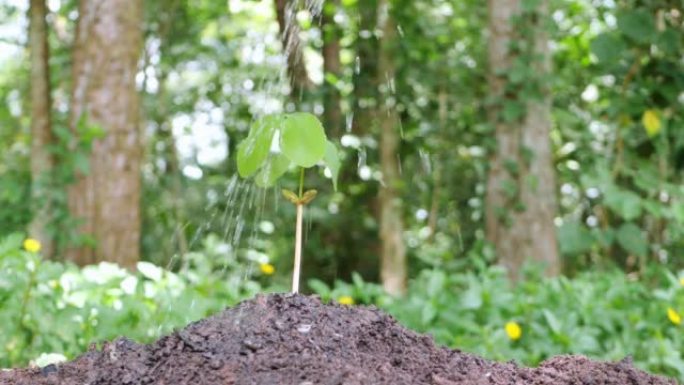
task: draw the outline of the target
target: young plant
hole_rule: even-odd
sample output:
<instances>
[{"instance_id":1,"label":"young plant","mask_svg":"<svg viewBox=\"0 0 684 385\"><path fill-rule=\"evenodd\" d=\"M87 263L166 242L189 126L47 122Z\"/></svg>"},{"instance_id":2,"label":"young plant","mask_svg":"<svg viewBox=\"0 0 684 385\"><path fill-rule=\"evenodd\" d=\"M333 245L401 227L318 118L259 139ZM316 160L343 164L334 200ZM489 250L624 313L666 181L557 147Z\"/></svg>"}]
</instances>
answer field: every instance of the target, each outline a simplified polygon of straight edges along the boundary
<instances>
[{"instance_id":1,"label":"young plant","mask_svg":"<svg viewBox=\"0 0 684 385\"><path fill-rule=\"evenodd\" d=\"M252 124L247 138L238 146L237 163L239 176L246 178L254 176L256 185L266 188L273 186L292 166L299 170L299 187L297 193L286 189L282 189L283 196L296 206L296 229L292 293L298 293L301 263L302 231L304 207L315 198L317 190L304 190L305 170L320 164L330 170L334 188L336 189L340 165L339 153L335 145L328 140L321 122L314 115L307 113L292 113L288 114L266 115Z\"/></svg>"}]
</instances>

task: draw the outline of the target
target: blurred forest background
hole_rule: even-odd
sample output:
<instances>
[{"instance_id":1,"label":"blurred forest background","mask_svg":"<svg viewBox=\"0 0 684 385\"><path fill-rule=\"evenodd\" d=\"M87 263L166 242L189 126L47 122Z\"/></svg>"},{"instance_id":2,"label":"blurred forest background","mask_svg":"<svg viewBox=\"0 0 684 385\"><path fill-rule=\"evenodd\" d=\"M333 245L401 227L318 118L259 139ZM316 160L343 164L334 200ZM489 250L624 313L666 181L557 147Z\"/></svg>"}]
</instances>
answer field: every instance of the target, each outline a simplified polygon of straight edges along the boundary
<instances>
[{"instance_id":1,"label":"blurred forest background","mask_svg":"<svg viewBox=\"0 0 684 385\"><path fill-rule=\"evenodd\" d=\"M535 364L552 354L579 353L610 360L632 355L639 367L684 378L680 313L684 315L684 185L684 50L684 4L679 0L165 0L1 0L0 5L0 261L0 319L7 328L0 337L0 366L23 365L36 357L75 356L90 342L124 334L144 341L261 291L287 290L292 263L295 211L280 195L280 188L265 190L237 178L235 150L255 119L271 113L305 111L317 114L344 156L338 189L334 192L324 171L311 174L307 184L320 192L308 209L303 278L305 291L345 302L373 303L386 309L410 327L432 333L439 342L496 358ZM26 237L40 240L41 251L21 245ZM282 187L296 186L298 176L293 171ZM513 322L522 329L522 336L503 326Z\"/></svg>"}]
</instances>

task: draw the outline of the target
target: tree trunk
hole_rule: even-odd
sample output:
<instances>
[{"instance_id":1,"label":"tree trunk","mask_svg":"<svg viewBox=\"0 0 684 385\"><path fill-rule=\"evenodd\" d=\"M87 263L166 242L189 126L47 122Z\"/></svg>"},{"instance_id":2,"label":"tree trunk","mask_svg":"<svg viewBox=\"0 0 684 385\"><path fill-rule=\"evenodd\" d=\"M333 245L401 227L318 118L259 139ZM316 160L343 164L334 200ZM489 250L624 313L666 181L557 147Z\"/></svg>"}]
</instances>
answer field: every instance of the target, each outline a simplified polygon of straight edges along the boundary
<instances>
[{"instance_id":1,"label":"tree trunk","mask_svg":"<svg viewBox=\"0 0 684 385\"><path fill-rule=\"evenodd\" d=\"M356 189L361 182L358 173L359 162L365 158L365 149L356 154L351 151L345 159L340 172L340 188L343 193L352 197L355 202L364 202L355 206L357 210L362 210L355 216L341 216L339 226L353 228L354 231L341 232L332 229L327 239L341 246L335 253L334 264L335 276L351 279L352 273L357 272L370 279L378 274L378 266L377 259L380 253L380 242L377 232L360 224L359 218L370 216L379 218L377 206L379 193L373 188ZM377 0L364 0L355 4L349 11L354 13L353 18L359 20L358 31L354 44L354 48L356 60L352 77L353 91L350 99L352 111L351 116L351 134L361 137L373 134L374 106L364 102L368 100L376 101L377 49L377 40L372 33L376 28ZM348 207L341 206L341 210L352 209ZM344 121L345 129L341 134L346 133L346 121ZM359 253L358 249L363 249L364 253Z\"/></svg>"},{"instance_id":2,"label":"tree trunk","mask_svg":"<svg viewBox=\"0 0 684 385\"><path fill-rule=\"evenodd\" d=\"M393 61L396 43L396 26L390 14L389 3L385 0L381 0L378 5L378 26L382 31L378 62L378 83L386 85L381 93L376 117L380 131L380 163L383 179L383 185L379 190L381 251L380 256L380 274L383 287L390 295L403 295L406 289L406 253L403 237L403 226L402 203L399 191L400 184L398 146L399 148L399 123L394 102L394 86L395 66Z\"/></svg>"},{"instance_id":3,"label":"tree trunk","mask_svg":"<svg viewBox=\"0 0 684 385\"><path fill-rule=\"evenodd\" d=\"M339 0L330 0L324 5L321 24L321 28L323 36L323 45L322 50L325 79L324 96L324 113L325 127L332 133L334 137L340 137L344 129L344 119L342 113L340 102L340 93L336 85L328 79L330 77L339 80L342 74L342 68L340 58L340 30L334 20L334 16L339 5Z\"/></svg>"},{"instance_id":4,"label":"tree trunk","mask_svg":"<svg viewBox=\"0 0 684 385\"><path fill-rule=\"evenodd\" d=\"M526 22L524 28L532 28L529 57L536 57L528 66L530 70L526 82L539 82L537 98L524 98L511 92L517 87L508 80L507 74L519 54L512 51L510 42L522 40L515 34L523 28L516 27L516 20L521 14L521 0L489 0L489 79L490 93L498 102L493 104L489 112L489 119L495 130L497 147L490 160L490 167L487 184L486 209L486 223L487 237L494 244L500 263L507 268L510 278L518 280L521 266L528 260L544 263L548 275L559 274L560 264L554 221L557 209L555 179L549 134L551 129L550 106L550 96L541 79L550 72L550 65L547 36L542 25L547 16L547 1L542 0L530 22ZM502 112L505 104L520 101L524 111L521 117L504 119Z\"/></svg>"},{"instance_id":5,"label":"tree trunk","mask_svg":"<svg viewBox=\"0 0 684 385\"><path fill-rule=\"evenodd\" d=\"M139 128L139 104L135 81L142 44L142 2L134 0L84 0L80 3L73 62L73 89L70 122L72 130L76 133L79 120L86 117L88 125L98 125L105 131L105 137L95 141L89 159L90 172L86 175L79 175L75 184L70 187L68 204L72 217L81 220L80 233L93 238L97 246L82 246L69 250L67 258L82 265L104 260L115 262L132 269L139 258L140 235L141 143Z\"/></svg>"},{"instance_id":6,"label":"tree trunk","mask_svg":"<svg viewBox=\"0 0 684 385\"><path fill-rule=\"evenodd\" d=\"M301 99L305 91L311 89L313 85L309 77L307 69L304 61L300 38L299 37L300 29L296 17L297 10L296 5L296 1L290 0L275 0L276 15L279 27L283 51L287 61L287 70L292 90L290 95L296 100Z\"/></svg>"},{"instance_id":7,"label":"tree trunk","mask_svg":"<svg viewBox=\"0 0 684 385\"><path fill-rule=\"evenodd\" d=\"M377 81L376 76L378 72L377 66L378 42L374 34L377 24L377 0L365 0L357 4L359 12L359 33L356 40L356 60L353 80L354 88L353 94L354 98L352 128L352 134L359 136L366 135L373 122L373 113L377 99Z\"/></svg>"},{"instance_id":8,"label":"tree trunk","mask_svg":"<svg viewBox=\"0 0 684 385\"><path fill-rule=\"evenodd\" d=\"M54 255L54 242L47 229L52 217L50 200L48 195L50 171L54 165L54 159L48 148L53 142L53 137L51 123L51 93L49 67L49 51L47 25L47 8L45 0L31 0L29 12L29 40L31 60L31 163L32 185L32 201L34 205L33 218L29 228L29 235L41 242L43 255L49 258Z\"/></svg>"}]
</instances>

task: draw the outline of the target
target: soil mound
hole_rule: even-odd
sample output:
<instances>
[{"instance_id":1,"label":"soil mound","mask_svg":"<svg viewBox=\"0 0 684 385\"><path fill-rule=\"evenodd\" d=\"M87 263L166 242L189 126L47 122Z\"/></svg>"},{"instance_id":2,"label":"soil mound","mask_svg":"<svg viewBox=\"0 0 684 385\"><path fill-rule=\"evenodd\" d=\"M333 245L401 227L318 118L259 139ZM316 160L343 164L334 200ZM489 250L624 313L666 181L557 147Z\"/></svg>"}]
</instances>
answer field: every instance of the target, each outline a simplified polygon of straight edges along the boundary
<instances>
[{"instance_id":1,"label":"soil mound","mask_svg":"<svg viewBox=\"0 0 684 385\"><path fill-rule=\"evenodd\" d=\"M72 362L40 369L21 369L0 373L1 385L148 385L291 384L295 385L420 384L443 385L472 384L478 385L491 384L623 384L638 385L677 384L672 380L656 377L635 369L627 359L616 363L596 362L583 357L569 356L556 357L546 361L537 368L523 368L511 363L497 363L469 354L436 346L431 338L405 329L389 316L374 308L324 305L315 297L277 294L257 297L214 316L190 325L149 345L141 345L126 339L121 339L105 344L101 350L91 350Z\"/></svg>"}]
</instances>

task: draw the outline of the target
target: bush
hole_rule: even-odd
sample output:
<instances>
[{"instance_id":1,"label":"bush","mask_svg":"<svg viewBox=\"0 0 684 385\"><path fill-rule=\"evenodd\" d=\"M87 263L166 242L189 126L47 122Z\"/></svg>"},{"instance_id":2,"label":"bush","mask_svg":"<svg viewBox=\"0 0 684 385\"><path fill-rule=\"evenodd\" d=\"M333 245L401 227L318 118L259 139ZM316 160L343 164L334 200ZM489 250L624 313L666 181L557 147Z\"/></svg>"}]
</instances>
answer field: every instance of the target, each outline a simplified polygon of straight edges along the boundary
<instances>
[{"instance_id":1,"label":"bush","mask_svg":"<svg viewBox=\"0 0 684 385\"><path fill-rule=\"evenodd\" d=\"M39 254L22 249L23 235L16 234L0 241L0 323L4 326L0 337L0 367L23 366L40 355L53 353L71 358L85 351L90 343L112 339L123 335L138 341L150 341L165 333L216 312L264 290L257 279L258 269L233 259L230 267L215 266L211 257L224 247L213 238L208 238L204 252L188 254L182 274L177 274L143 261L138 264L138 273L134 274L114 264L105 262L80 269L73 265L42 260Z\"/></svg>"}]
</instances>

